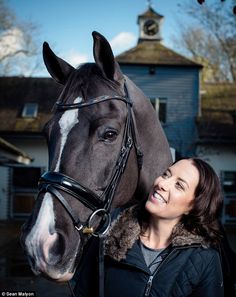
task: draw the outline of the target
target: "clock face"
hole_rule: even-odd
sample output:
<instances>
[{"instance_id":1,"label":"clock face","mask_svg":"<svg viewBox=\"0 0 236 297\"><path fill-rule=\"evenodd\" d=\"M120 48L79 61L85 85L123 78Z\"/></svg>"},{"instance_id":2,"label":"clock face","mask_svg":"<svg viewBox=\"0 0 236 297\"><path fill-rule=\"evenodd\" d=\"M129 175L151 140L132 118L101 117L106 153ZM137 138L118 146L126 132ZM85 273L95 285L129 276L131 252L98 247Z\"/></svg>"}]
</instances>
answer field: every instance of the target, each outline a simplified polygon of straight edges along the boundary
<instances>
[{"instance_id":1,"label":"clock face","mask_svg":"<svg viewBox=\"0 0 236 297\"><path fill-rule=\"evenodd\" d=\"M147 35L151 36L155 35L158 31L158 25L156 21L154 20L150 20L152 19L145 21L144 26L144 33Z\"/></svg>"}]
</instances>

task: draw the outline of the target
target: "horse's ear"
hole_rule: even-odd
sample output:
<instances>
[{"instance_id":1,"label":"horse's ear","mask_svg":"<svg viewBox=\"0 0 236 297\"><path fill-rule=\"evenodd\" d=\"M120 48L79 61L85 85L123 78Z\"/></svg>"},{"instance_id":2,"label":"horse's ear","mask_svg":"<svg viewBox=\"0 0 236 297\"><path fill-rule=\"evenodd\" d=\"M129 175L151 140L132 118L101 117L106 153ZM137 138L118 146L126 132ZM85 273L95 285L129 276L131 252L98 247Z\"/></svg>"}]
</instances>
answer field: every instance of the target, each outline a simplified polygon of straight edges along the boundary
<instances>
[{"instance_id":1,"label":"horse's ear","mask_svg":"<svg viewBox=\"0 0 236 297\"><path fill-rule=\"evenodd\" d=\"M115 61L113 53L111 47L109 43L104 36L99 33L93 30L92 34L94 42L93 49L94 60L101 70L104 76L109 79L117 81L120 81L123 77L119 66L117 62Z\"/></svg>"},{"instance_id":2,"label":"horse's ear","mask_svg":"<svg viewBox=\"0 0 236 297\"><path fill-rule=\"evenodd\" d=\"M73 67L65 61L62 59L56 56L49 46L47 42L43 42L43 57L45 65L48 71L54 80L59 83L64 85L66 82L71 72L74 71L74 67Z\"/></svg>"}]
</instances>

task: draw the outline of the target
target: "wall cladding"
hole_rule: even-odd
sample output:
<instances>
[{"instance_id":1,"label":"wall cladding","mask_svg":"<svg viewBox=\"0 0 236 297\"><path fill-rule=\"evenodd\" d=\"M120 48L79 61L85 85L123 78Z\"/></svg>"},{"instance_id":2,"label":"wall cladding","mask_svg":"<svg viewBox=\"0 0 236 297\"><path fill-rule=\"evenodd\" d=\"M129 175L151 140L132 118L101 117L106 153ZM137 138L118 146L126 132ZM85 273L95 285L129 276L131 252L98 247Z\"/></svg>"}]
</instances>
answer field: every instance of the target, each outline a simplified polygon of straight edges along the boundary
<instances>
[{"instance_id":1,"label":"wall cladding","mask_svg":"<svg viewBox=\"0 0 236 297\"><path fill-rule=\"evenodd\" d=\"M194 154L195 150L195 142L197 134L195 122L195 118L198 114L199 104L199 69L191 67L177 67L159 66L155 68L155 74L149 74L149 66L132 65L130 66L121 65L122 71L140 87L147 97L160 97L167 98L167 122L163 127L168 139L170 146L174 147L182 156L186 156Z\"/></svg>"}]
</instances>

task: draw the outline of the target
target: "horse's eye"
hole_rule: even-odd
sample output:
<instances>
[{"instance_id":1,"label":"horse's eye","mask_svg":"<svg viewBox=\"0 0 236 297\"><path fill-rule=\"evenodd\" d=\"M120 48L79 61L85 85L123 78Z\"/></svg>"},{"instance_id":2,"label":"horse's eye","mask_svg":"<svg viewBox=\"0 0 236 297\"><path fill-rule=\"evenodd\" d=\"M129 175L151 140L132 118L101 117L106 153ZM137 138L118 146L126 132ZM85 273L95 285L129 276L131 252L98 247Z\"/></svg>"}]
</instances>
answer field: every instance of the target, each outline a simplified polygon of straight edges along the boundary
<instances>
[{"instance_id":1,"label":"horse's eye","mask_svg":"<svg viewBox=\"0 0 236 297\"><path fill-rule=\"evenodd\" d=\"M110 131L106 131L103 136L103 139L106 141L113 141L115 140L117 136L117 132L112 130L108 130Z\"/></svg>"}]
</instances>

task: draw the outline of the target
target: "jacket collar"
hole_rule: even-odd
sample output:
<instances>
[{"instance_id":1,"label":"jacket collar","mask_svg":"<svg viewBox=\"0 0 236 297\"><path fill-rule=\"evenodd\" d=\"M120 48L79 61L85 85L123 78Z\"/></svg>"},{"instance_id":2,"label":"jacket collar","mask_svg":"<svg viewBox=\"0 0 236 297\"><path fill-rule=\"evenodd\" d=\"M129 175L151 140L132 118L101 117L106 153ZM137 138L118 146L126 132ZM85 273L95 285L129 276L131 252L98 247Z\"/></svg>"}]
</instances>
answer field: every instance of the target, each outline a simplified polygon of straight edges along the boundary
<instances>
[{"instance_id":1,"label":"jacket collar","mask_svg":"<svg viewBox=\"0 0 236 297\"><path fill-rule=\"evenodd\" d=\"M127 251L131 249L136 241L139 239L141 229L137 218L136 211L136 207L126 208L124 211L119 214L117 218L113 221L105 241L105 254L118 261L126 258ZM208 243L201 236L191 233L185 229L182 224L178 224L174 229L171 238L171 243L173 247L184 246L188 246L196 244L204 247L209 247Z\"/></svg>"}]
</instances>

